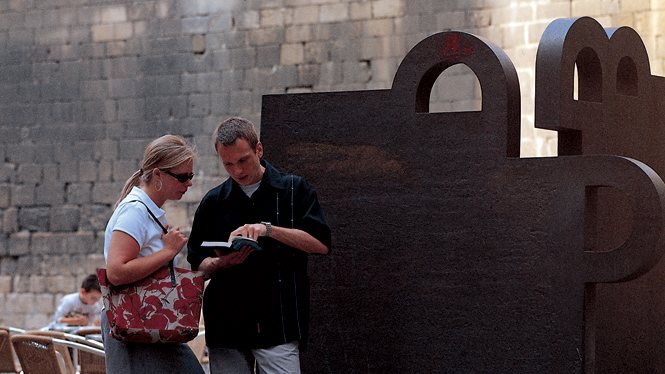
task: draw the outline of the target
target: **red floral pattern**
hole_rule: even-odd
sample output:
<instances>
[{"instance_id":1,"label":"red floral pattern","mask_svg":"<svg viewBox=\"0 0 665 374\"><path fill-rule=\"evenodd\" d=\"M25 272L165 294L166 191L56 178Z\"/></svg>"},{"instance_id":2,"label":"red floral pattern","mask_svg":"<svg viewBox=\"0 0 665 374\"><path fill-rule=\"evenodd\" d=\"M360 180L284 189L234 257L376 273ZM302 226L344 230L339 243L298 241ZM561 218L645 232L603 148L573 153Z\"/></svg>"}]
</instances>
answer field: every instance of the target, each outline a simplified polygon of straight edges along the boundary
<instances>
[{"instance_id":1,"label":"red floral pattern","mask_svg":"<svg viewBox=\"0 0 665 374\"><path fill-rule=\"evenodd\" d=\"M98 276L103 296L103 304L106 311L110 326L111 334L114 338L125 341L148 343L177 343L191 341L198 333L202 299L205 279L203 273L179 268L174 268L177 282L176 287L172 287L169 268L165 267L155 272L151 276L131 284L117 287L108 282L105 269L98 270Z\"/></svg>"}]
</instances>

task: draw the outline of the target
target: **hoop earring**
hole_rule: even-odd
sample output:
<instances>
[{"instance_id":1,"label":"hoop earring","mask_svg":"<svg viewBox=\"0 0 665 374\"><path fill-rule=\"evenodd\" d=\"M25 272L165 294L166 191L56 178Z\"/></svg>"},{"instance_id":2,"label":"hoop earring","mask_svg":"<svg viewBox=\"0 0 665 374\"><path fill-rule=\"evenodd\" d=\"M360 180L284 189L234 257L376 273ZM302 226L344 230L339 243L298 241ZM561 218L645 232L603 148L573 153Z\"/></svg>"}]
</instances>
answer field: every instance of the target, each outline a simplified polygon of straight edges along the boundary
<instances>
[{"instance_id":1,"label":"hoop earring","mask_svg":"<svg viewBox=\"0 0 665 374\"><path fill-rule=\"evenodd\" d=\"M162 183L160 179L159 181L155 182L155 190L159 192L162 188Z\"/></svg>"}]
</instances>

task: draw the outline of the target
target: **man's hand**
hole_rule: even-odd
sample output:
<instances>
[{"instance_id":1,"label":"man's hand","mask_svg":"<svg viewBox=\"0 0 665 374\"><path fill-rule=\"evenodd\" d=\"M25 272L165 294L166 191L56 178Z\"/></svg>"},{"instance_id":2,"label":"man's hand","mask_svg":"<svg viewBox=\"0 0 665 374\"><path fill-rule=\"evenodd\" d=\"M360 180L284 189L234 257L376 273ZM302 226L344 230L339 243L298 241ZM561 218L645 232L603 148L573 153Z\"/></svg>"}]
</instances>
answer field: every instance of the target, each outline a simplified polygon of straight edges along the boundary
<instances>
[{"instance_id":1,"label":"man's hand","mask_svg":"<svg viewBox=\"0 0 665 374\"><path fill-rule=\"evenodd\" d=\"M240 251L231 252L230 254L222 255L218 249L214 249L214 250L218 257L207 257L199 266L199 270L204 272L206 278L211 278L217 271L235 266L244 262L245 260L253 250L250 246L243 246Z\"/></svg>"},{"instance_id":2,"label":"man's hand","mask_svg":"<svg viewBox=\"0 0 665 374\"><path fill-rule=\"evenodd\" d=\"M74 314L67 317L62 318L60 322L63 323L74 326L83 326L88 325L89 321L89 320L88 316L80 314Z\"/></svg>"},{"instance_id":3,"label":"man's hand","mask_svg":"<svg viewBox=\"0 0 665 374\"><path fill-rule=\"evenodd\" d=\"M271 229L270 238L307 253L327 254L330 249L317 239L308 233L299 229L288 228L271 225ZM261 222L254 224L246 224L233 231L229 237L229 241L235 236L239 235L256 240L261 236L265 236L267 232L267 226Z\"/></svg>"},{"instance_id":4,"label":"man's hand","mask_svg":"<svg viewBox=\"0 0 665 374\"><path fill-rule=\"evenodd\" d=\"M229 237L229 242L234 237L239 235L245 237L256 240L261 236L265 236L267 232L267 227L263 224L259 223L257 224L246 224L240 227L232 232Z\"/></svg>"}]
</instances>

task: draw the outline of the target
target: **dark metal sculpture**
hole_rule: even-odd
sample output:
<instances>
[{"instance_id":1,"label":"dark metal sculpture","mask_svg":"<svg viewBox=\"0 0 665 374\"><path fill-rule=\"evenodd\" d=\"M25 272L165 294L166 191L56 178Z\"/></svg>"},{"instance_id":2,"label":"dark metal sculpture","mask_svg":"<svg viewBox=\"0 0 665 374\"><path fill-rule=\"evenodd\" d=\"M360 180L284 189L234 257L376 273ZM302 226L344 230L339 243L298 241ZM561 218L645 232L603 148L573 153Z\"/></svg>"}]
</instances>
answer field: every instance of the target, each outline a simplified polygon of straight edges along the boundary
<instances>
[{"instance_id":1,"label":"dark metal sculpture","mask_svg":"<svg viewBox=\"0 0 665 374\"><path fill-rule=\"evenodd\" d=\"M398 69L391 89L263 96L261 127L266 158L278 167L304 176L318 191L335 238L331 254L311 261L312 295L311 344L303 356L303 372L368 373L552 372L557 373L594 372L600 337L604 323L612 323L599 308L613 308L595 284L607 282L625 282L640 277L656 265L665 250L665 184L648 165L608 149L605 156L564 150L561 157L519 159L520 95L516 71L506 54L493 43L464 32L443 32L424 39L409 52ZM476 74L482 88L482 112L429 113L429 95L436 79L446 68L462 62ZM627 228L617 245L601 251L589 245L590 238L598 238L605 222L596 218L606 189L619 196L618 227ZM550 91L539 92L538 105L549 108L537 118L556 112L557 78L550 78ZM587 144L571 135L563 144ZM568 128L565 121L554 122L548 129ZM547 51L555 56L556 45ZM539 51L539 79L542 59Z\"/></svg>"},{"instance_id":2,"label":"dark metal sculpture","mask_svg":"<svg viewBox=\"0 0 665 374\"><path fill-rule=\"evenodd\" d=\"M665 81L663 77L651 75L647 51L640 37L633 29L626 27L604 29L592 18L585 17L577 19L562 19L552 22L545 31L540 42L536 64L536 126L559 131L559 155L610 154L632 157L646 163L661 176L665 176ZM593 313L595 323L596 363L586 363L600 373L665 373L665 263L661 261L644 276L631 282L612 284L598 284L595 288L596 306ZM586 233L586 250L602 251L611 249L621 243L631 230L631 210L616 191L608 188L598 188L592 191L587 208L595 229ZM575 94L575 70L577 70L577 94Z\"/></svg>"}]
</instances>

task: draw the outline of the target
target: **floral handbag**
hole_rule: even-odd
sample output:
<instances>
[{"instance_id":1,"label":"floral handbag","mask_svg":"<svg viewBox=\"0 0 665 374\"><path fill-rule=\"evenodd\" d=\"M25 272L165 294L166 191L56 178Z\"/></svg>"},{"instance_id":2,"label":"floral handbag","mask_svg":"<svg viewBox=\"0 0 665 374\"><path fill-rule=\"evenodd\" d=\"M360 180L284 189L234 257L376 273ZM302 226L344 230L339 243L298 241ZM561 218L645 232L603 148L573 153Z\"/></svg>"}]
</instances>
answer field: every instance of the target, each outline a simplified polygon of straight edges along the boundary
<instances>
[{"instance_id":1,"label":"floral handbag","mask_svg":"<svg viewBox=\"0 0 665 374\"><path fill-rule=\"evenodd\" d=\"M161 268L149 276L136 282L120 286L114 286L107 280L106 269L99 269L97 273L101 287L103 303L110 327L110 335L118 340L145 343L182 343L194 339L198 334L205 278L202 272L173 267L173 260L168 267ZM165 233L167 231L148 208L148 211Z\"/></svg>"}]
</instances>

